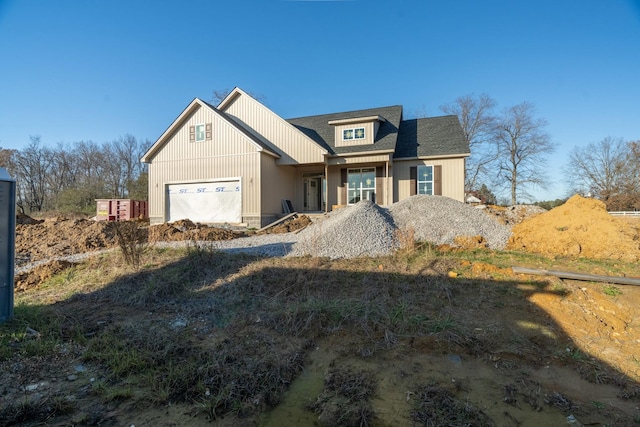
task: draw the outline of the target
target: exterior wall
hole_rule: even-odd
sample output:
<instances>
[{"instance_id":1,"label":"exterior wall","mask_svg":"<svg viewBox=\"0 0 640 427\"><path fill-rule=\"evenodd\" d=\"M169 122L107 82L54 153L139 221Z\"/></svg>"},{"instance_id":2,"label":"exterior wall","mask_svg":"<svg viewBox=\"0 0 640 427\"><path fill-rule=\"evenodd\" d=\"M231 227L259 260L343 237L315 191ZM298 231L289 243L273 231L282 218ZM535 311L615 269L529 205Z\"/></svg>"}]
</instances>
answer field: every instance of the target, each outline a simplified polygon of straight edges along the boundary
<instances>
[{"instance_id":1,"label":"exterior wall","mask_svg":"<svg viewBox=\"0 0 640 427\"><path fill-rule=\"evenodd\" d=\"M394 186L393 168L391 163L389 163L388 177L386 177L386 163L374 162L369 163L357 164L348 163L344 165L328 167L327 188L328 206L330 210L333 205L346 205L347 203L345 190L343 189L342 174L342 169L359 168L377 168L382 168L382 176L376 176L376 204L383 206L388 206L393 202ZM378 194L378 187L382 187L382 195Z\"/></svg>"},{"instance_id":2,"label":"exterior wall","mask_svg":"<svg viewBox=\"0 0 640 427\"><path fill-rule=\"evenodd\" d=\"M291 200L296 207L295 199L296 173L295 167L289 166L279 166L273 157L269 156L263 156L261 162L262 177L261 184L261 204L262 210L260 218L260 227L267 225L282 215L282 200L285 199Z\"/></svg>"},{"instance_id":3,"label":"exterior wall","mask_svg":"<svg viewBox=\"0 0 640 427\"><path fill-rule=\"evenodd\" d=\"M392 154L369 154L371 155L366 155L350 157L333 157L328 159L328 165L344 165L363 164L375 162L381 162L390 161Z\"/></svg>"},{"instance_id":4,"label":"exterior wall","mask_svg":"<svg viewBox=\"0 0 640 427\"><path fill-rule=\"evenodd\" d=\"M304 212L304 184L303 186L304 175L308 173L311 174L325 175L325 164L318 164L316 165L308 165L296 167L295 172L295 193L294 198L290 199L292 202L295 209L299 212ZM327 186L327 190L332 187Z\"/></svg>"},{"instance_id":5,"label":"exterior wall","mask_svg":"<svg viewBox=\"0 0 640 427\"><path fill-rule=\"evenodd\" d=\"M464 194L465 158L454 158L456 159L411 160L394 162L394 203L410 196L410 168L419 165L442 165L442 195L459 201L464 202Z\"/></svg>"},{"instance_id":6,"label":"exterior wall","mask_svg":"<svg viewBox=\"0 0 640 427\"><path fill-rule=\"evenodd\" d=\"M354 146L365 145L369 144L373 144L374 140L375 131L373 122L369 122L365 123L355 123L340 125L335 125L335 147ZM348 129L354 129L357 128L365 128L365 138L361 139L343 140L343 130Z\"/></svg>"},{"instance_id":7,"label":"exterior wall","mask_svg":"<svg viewBox=\"0 0 640 427\"><path fill-rule=\"evenodd\" d=\"M328 167L327 186L327 205L330 211L332 208L332 206L337 205L346 204L346 201L341 200L341 188L342 184L341 179L341 167Z\"/></svg>"},{"instance_id":8,"label":"exterior wall","mask_svg":"<svg viewBox=\"0 0 640 427\"><path fill-rule=\"evenodd\" d=\"M269 156L258 151L256 145L251 142L239 131L231 126L217 114L207 108L199 108L189 117L156 154L149 165L149 216L152 224L164 222L166 217L166 185L171 183L192 182L203 182L220 178L241 177L242 205L243 216L260 215L260 156ZM212 140L204 142L189 142L189 126L201 123L212 123Z\"/></svg>"},{"instance_id":9,"label":"exterior wall","mask_svg":"<svg viewBox=\"0 0 640 427\"><path fill-rule=\"evenodd\" d=\"M269 144L277 147L277 151L282 157L276 163L283 165L290 165L324 162L324 149L311 140L293 126L264 106L248 96L240 94L224 107L224 111L235 119L249 131Z\"/></svg>"}]
</instances>

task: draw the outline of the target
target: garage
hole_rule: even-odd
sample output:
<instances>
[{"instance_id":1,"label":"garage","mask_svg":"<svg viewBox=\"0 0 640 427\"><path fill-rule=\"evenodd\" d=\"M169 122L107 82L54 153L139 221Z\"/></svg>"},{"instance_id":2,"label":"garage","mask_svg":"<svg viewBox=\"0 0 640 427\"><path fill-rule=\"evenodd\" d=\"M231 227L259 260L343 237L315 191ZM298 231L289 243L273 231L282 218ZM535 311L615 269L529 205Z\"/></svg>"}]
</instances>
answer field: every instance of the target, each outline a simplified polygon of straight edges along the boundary
<instances>
[{"instance_id":1,"label":"garage","mask_svg":"<svg viewBox=\"0 0 640 427\"><path fill-rule=\"evenodd\" d=\"M234 179L206 182L171 184L167 184L167 223L183 219L189 219L194 222L209 223L242 223L241 202L241 192L240 179Z\"/></svg>"}]
</instances>

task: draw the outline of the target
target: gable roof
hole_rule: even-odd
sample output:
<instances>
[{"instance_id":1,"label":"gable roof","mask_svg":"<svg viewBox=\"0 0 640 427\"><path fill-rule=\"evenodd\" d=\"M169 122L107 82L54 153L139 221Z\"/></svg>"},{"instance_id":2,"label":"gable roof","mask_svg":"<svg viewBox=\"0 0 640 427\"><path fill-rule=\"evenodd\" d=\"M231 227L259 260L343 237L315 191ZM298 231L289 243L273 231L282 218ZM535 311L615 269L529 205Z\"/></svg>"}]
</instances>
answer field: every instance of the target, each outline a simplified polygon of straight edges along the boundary
<instances>
[{"instance_id":1,"label":"gable roof","mask_svg":"<svg viewBox=\"0 0 640 427\"><path fill-rule=\"evenodd\" d=\"M199 108L205 108L209 109L215 114L219 116L237 131L241 133L256 147L258 151L262 151L275 157L281 157L273 149L268 146L225 114L206 102L198 98L194 98L191 102L144 154L140 161L144 163L149 163L155 155L174 134L177 130L181 128L194 112Z\"/></svg>"},{"instance_id":2,"label":"gable roof","mask_svg":"<svg viewBox=\"0 0 640 427\"><path fill-rule=\"evenodd\" d=\"M254 135L275 152L281 155L282 164L293 164L313 162L323 162L329 151L325 145L319 143L295 126L274 112L252 96L236 86L219 104L217 108L219 112L226 114L228 118ZM233 108L236 102L240 102L241 108Z\"/></svg>"},{"instance_id":3,"label":"gable roof","mask_svg":"<svg viewBox=\"0 0 640 427\"><path fill-rule=\"evenodd\" d=\"M394 158L436 157L456 155L461 156L470 156L470 149L456 115L415 119L402 121L400 125L400 129Z\"/></svg>"},{"instance_id":4,"label":"gable roof","mask_svg":"<svg viewBox=\"0 0 640 427\"><path fill-rule=\"evenodd\" d=\"M310 138L325 148L330 154L337 155L351 153L364 153L372 151L388 150L392 151L396 149L396 143L402 115L402 105L392 106L328 114L288 119L286 120ZM367 144L342 147L335 147L335 127L328 122L357 118L369 118L373 116L379 116L385 120L381 122L373 144Z\"/></svg>"}]
</instances>

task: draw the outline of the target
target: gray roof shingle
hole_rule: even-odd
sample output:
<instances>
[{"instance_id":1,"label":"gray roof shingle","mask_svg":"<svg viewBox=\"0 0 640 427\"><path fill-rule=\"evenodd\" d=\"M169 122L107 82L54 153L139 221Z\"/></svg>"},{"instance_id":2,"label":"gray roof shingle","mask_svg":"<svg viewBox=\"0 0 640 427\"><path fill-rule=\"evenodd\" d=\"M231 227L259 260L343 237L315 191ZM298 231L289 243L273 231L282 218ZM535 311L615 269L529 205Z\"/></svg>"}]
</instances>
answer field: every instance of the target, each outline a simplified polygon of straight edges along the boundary
<instances>
[{"instance_id":1,"label":"gray roof shingle","mask_svg":"<svg viewBox=\"0 0 640 427\"><path fill-rule=\"evenodd\" d=\"M307 136L326 149L332 154L340 155L346 153L367 152L381 150L395 150L398 137L398 132L402 116L402 106L393 106L329 114L289 119L287 121L297 128ZM373 144L367 144L344 147L335 147L335 126L327 124L329 121L362 117L375 116L380 116L386 120L381 123Z\"/></svg>"},{"instance_id":2,"label":"gray roof shingle","mask_svg":"<svg viewBox=\"0 0 640 427\"><path fill-rule=\"evenodd\" d=\"M394 158L405 158L450 155L468 155L470 151L457 117L453 115L407 120L402 120L402 105L392 106L288 119L286 120L310 138L335 155L383 150L394 150ZM374 144L365 144L356 146L340 147L335 147L335 128L327 122L334 120L347 119L361 117L376 116L382 116L386 121L382 122L375 139Z\"/></svg>"},{"instance_id":3,"label":"gray roof shingle","mask_svg":"<svg viewBox=\"0 0 640 427\"><path fill-rule=\"evenodd\" d=\"M400 125L400 129L394 158L405 158L433 156L454 155L464 155L470 153L469 145L465 138L457 116L453 115L415 119L402 121Z\"/></svg>"}]
</instances>

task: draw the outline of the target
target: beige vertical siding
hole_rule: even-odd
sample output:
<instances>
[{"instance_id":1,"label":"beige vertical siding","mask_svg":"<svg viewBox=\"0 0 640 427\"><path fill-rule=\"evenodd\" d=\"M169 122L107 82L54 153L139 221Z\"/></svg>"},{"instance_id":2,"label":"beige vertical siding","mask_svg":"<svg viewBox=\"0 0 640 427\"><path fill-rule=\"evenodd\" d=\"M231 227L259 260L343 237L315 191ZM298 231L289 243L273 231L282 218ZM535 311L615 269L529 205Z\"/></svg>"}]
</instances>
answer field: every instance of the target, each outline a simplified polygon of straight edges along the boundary
<instances>
[{"instance_id":1,"label":"beige vertical siding","mask_svg":"<svg viewBox=\"0 0 640 427\"><path fill-rule=\"evenodd\" d=\"M335 128L335 147L353 146L373 144L374 140L375 131L374 130L374 122L369 122L367 123L354 124L336 125ZM343 140L343 130L348 129L355 129L358 128L365 128L365 138L361 139Z\"/></svg>"},{"instance_id":2,"label":"beige vertical siding","mask_svg":"<svg viewBox=\"0 0 640 427\"><path fill-rule=\"evenodd\" d=\"M463 202L464 200L464 158L456 159L413 160L407 161L394 161L394 202L400 201L410 196L410 167L421 165L442 165L442 195Z\"/></svg>"},{"instance_id":3,"label":"beige vertical siding","mask_svg":"<svg viewBox=\"0 0 640 427\"><path fill-rule=\"evenodd\" d=\"M331 167L328 169L327 184L327 195L328 199L327 203L330 211L333 205L344 204L347 202L340 200L340 195L341 191L339 187L342 185L341 180L341 168L337 167Z\"/></svg>"},{"instance_id":4,"label":"beige vertical siding","mask_svg":"<svg viewBox=\"0 0 640 427\"><path fill-rule=\"evenodd\" d=\"M247 96L240 94L224 107L224 111L233 117L249 131L267 141L276 147L278 152L283 157L276 162L283 165L290 165L308 163L318 163L324 161L324 149L300 132L295 127L255 100Z\"/></svg>"},{"instance_id":5,"label":"beige vertical siding","mask_svg":"<svg viewBox=\"0 0 640 427\"><path fill-rule=\"evenodd\" d=\"M335 165L349 165L364 164L377 162L381 162L390 161L392 154L371 154L369 155L362 155L350 157L335 157L329 158L327 163L332 166Z\"/></svg>"},{"instance_id":6,"label":"beige vertical siding","mask_svg":"<svg viewBox=\"0 0 640 427\"><path fill-rule=\"evenodd\" d=\"M263 178L261 184L262 195L261 199L262 215L278 215L282 213L282 199L286 199L290 200L295 204L295 185L296 171L293 166L281 166L277 165L275 159L269 156L263 156L261 162L262 174Z\"/></svg>"},{"instance_id":7,"label":"beige vertical siding","mask_svg":"<svg viewBox=\"0 0 640 427\"><path fill-rule=\"evenodd\" d=\"M257 146L253 143L241 132L231 126L217 114L206 108L198 108L168 140L156 154L149 165L149 215L153 223L163 222L166 217L165 186L170 183L208 181L223 178L241 178L242 200L242 215L260 215L260 157L269 155L259 153ZM212 123L212 140L204 142L189 142L189 126L202 123Z\"/></svg>"}]
</instances>

